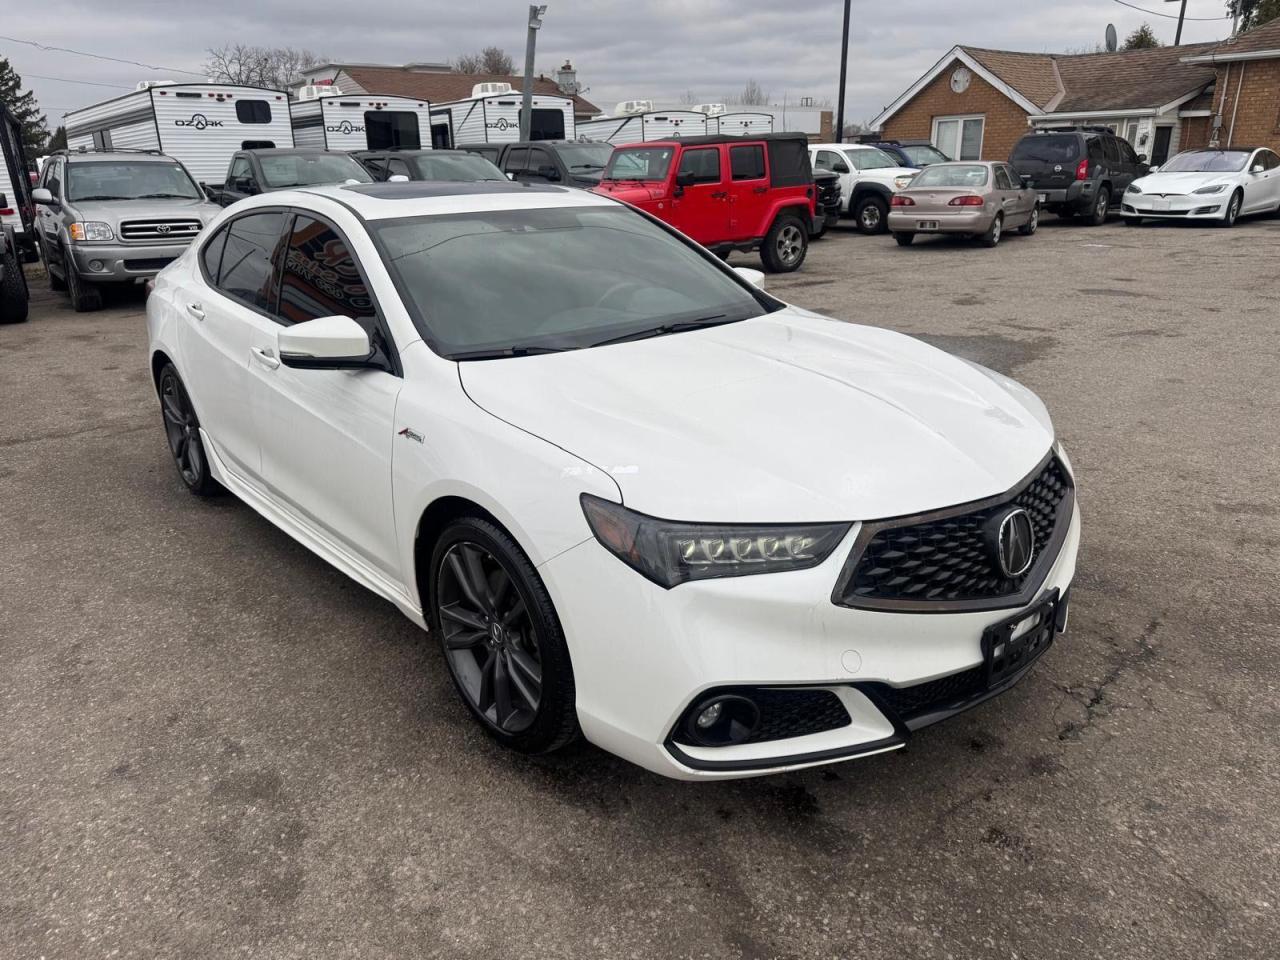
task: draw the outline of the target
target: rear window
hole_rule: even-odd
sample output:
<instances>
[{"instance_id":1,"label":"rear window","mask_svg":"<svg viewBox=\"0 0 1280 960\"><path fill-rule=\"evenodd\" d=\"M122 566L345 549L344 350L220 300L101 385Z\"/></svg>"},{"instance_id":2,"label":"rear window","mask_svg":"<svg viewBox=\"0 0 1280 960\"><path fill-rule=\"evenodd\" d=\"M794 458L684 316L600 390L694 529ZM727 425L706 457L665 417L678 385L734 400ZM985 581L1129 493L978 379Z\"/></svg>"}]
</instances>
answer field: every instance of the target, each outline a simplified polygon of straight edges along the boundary
<instances>
[{"instance_id":1,"label":"rear window","mask_svg":"<svg viewBox=\"0 0 1280 960\"><path fill-rule=\"evenodd\" d=\"M1025 137L1015 145L1010 162L1017 163L1027 161L1061 164L1075 161L1080 156L1080 138L1072 134L1038 134Z\"/></svg>"},{"instance_id":2,"label":"rear window","mask_svg":"<svg viewBox=\"0 0 1280 960\"><path fill-rule=\"evenodd\" d=\"M241 124L266 124L271 122L272 116L269 102L263 100L238 100L235 105L237 118Z\"/></svg>"},{"instance_id":3,"label":"rear window","mask_svg":"<svg viewBox=\"0 0 1280 960\"><path fill-rule=\"evenodd\" d=\"M899 148L907 158L911 165L921 167L934 163L945 162L949 159L934 147L925 145L910 145Z\"/></svg>"},{"instance_id":4,"label":"rear window","mask_svg":"<svg viewBox=\"0 0 1280 960\"><path fill-rule=\"evenodd\" d=\"M988 178L988 167L980 164L932 164L924 169L911 180L910 187L914 189L920 187L945 188L974 188L986 185Z\"/></svg>"}]
</instances>

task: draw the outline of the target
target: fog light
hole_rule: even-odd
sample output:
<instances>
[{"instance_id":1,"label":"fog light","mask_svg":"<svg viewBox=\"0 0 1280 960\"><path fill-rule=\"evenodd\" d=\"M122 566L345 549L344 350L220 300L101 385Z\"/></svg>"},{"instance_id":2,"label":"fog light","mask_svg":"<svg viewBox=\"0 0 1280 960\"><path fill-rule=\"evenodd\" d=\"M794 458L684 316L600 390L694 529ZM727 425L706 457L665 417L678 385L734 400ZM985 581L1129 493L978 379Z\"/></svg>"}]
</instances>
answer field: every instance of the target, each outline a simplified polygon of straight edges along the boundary
<instances>
[{"instance_id":1,"label":"fog light","mask_svg":"<svg viewBox=\"0 0 1280 960\"><path fill-rule=\"evenodd\" d=\"M749 739L760 724L760 710L754 701L742 695L716 695L698 703L689 711L685 725L685 734L693 743L704 746L716 747L742 743Z\"/></svg>"},{"instance_id":2,"label":"fog light","mask_svg":"<svg viewBox=\"0 0 1280 960\"><path fill-rule=\"evenodd\" d=\"M99 272L104 269L104 263L100 260L95 259L89 261L88 266L91 271Z\"/></svg>"}]
</instances>

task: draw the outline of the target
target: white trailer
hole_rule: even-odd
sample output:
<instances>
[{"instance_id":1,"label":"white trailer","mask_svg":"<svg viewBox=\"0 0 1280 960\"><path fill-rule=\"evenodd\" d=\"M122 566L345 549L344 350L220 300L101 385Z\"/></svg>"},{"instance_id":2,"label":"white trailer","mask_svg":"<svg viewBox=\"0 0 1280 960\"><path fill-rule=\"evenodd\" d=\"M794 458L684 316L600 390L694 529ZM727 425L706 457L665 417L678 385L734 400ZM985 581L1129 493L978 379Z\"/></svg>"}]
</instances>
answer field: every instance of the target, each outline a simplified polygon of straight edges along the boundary
<instances>
[{"instance_id":1,"label":"white trailer","mask_svg":"<svg viewBox=\"0 0 1280 960\"><path fill-rule=\"evenodd\" d=\"M344 151L430 148L432 144L431 129L431 106L427 100L394 96L362 94L358 95L324 94L315 97L307 96L307 90L325 88L303 88L303 98L290 104L294 143L297 147L312 147Z\"/></svg>"},{"instance_id":2,"label":"white trailer","mask_svg":"<svg viewBox=\"0 0 1280 960\"><path fill-rule=\"evenodd\" d=\"M774 132L774 118L771 114L758 112L727 112L722 114L709 116L707 120L707 134L750 136Z\"/></svg>"},{"instance_id":3,"label":"white trailer","mask_svg":"<svg viewBox=\"0 0 1280 960\"><path fill-rule=\"evenodd\" d=\"M607 142L615 144L673 139L705 135L708 131L707 117L700 112L689 110L670 110L666 111L648 111L582 122L577 125L578 138Z\"/></svg>"},{"instance_id":4,"label":"white trailer","mask_svg":"<svg viewBox=\"0 0 1280 960\"><path fill-rule=\"evenodd\" d=\"M522 107L522 94L505 83L482 83L474 86L472 97L456 101L433 104L431 108L432 138L434 145L452 147L460 144L516 142L520 140L520 115ZM578 136L575 125L573 99L563 96L535 94L531 100L530 140L572 140Z\"/></svg>"},{"instance_id":5,"label":"white trailer","mask_svg":"<svg viewBox=\"0 0 1280 960\"><path fill-rule=\"evenodd\" d=\"M144 81L135 92L68 113L65 120L69 150L158 150L182 162L198 181L222 182L233 153L242 149L294 146L288 99L283 91L257 87L207 83L182 84Z\"/></svg>"}]
</instances>

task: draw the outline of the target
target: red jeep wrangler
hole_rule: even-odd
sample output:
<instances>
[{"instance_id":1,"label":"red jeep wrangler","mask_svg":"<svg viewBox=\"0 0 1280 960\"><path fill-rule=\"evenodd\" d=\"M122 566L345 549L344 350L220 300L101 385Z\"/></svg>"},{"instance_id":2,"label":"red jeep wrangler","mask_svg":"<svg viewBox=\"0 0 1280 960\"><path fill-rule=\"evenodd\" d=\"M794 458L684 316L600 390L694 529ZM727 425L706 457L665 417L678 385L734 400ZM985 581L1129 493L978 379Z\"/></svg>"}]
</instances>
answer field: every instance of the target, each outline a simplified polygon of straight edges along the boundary
<instances>
[{"instance_id":1,"label":"red jeep wrangler","mask_svg":"<svg viewBox=\"0 0 1280 960\"><path fill-rule=\"evenodd\" d=\"M809 237L822 224L815 222L815 190L806 137L802 134L772 134L749 137L716 135L619 145L611 156L596 192L628 203L664 221L722 257L734 250L759 250L765 269L771 272L794 272L805 259Z\"/></svg>"}]
</instances>

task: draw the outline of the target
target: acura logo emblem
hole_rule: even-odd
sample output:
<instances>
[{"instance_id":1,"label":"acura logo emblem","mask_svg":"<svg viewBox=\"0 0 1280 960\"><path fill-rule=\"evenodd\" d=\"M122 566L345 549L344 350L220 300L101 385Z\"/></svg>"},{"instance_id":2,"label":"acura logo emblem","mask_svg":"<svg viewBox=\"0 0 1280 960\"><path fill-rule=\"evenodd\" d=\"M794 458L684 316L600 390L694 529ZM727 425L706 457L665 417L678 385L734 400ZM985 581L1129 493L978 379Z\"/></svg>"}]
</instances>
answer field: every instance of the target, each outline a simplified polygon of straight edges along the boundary
<instances>
[{"instance_id":1,"label":"acura logo emblem","mask_svg":"<svg viewBox=\"0 0 1280 960\"><path fill-rule=\"evenodd\" d=\"M1032 564L1035 552L1035 536L1030 517L1026 510L1021 508L1014 508L1006 513L1000 521L996 541L996 555L1001 572L1008 578L1017 578L1026 572Z\"/></svg>"}]
</instances>

